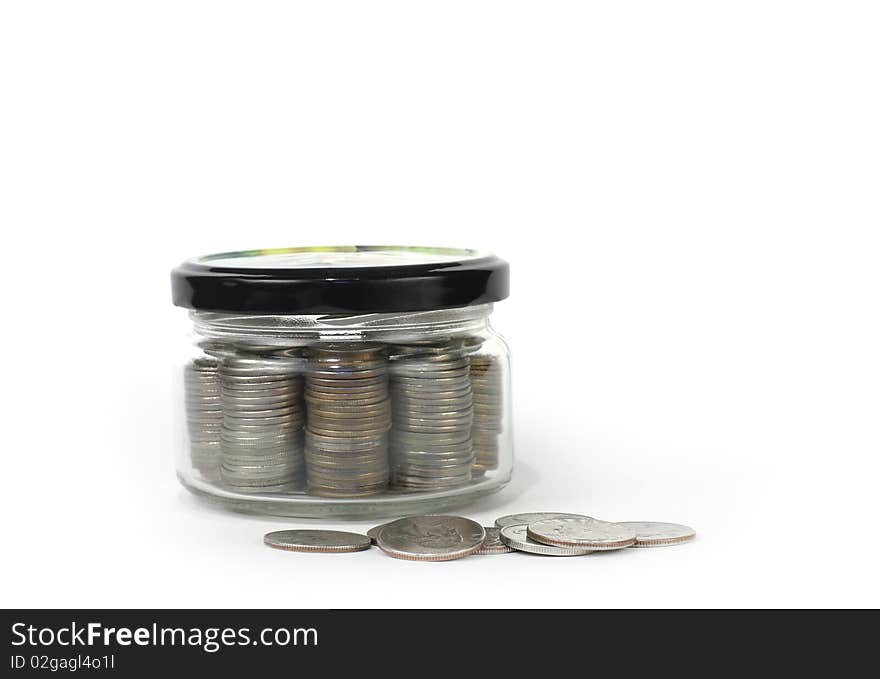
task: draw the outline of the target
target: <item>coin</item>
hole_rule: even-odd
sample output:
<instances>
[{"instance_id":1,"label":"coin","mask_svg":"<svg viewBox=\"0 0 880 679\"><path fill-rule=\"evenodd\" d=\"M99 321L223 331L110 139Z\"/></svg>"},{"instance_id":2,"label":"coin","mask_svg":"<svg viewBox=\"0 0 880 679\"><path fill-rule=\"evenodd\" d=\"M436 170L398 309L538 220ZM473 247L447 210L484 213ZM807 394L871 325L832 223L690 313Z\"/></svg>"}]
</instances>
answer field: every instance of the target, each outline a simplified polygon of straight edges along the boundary
<instances>
[{"instance_id":1,"label":"coin","mask_svg":"<svg viewBox=\"0 0 880 679\"><path fill-rule=\"evenodd\" d=\"M695 536L695 531L690 527L678 524L661 522L623 522L616 524L636 533L636 540L632 547L652 547L678 544L692 540Z\"/></svg>"},{"instance_id":2,"label":"coin","mask_svg":"<svg viewBox=\"0 0 880 679\"><path fill-rule=\"evenodd\" d=\"M500 529L500 540L514 550L546 556L577 556L589 554L594 550L589 548L553 546L540 543L529 538L527 534L527 526L523 524L511 524Z\"/></svg>"},{"instance_id":3,"label":"coin","mask_svg":"<svg viewBox=\"0 0 880 679\"><path fill-rule=\"evenodd\" d=\"M634 531L618 524L601 521L587 517L560 517L529 523L527 527L527 536L536 541L556 546L585 547L594 550L612 550L630 546L635 543L636 535Z\"/></svg>"},{"instance_id":4,"label":"coin","mask_svg":"<svg viewBox=\"0 0 880 679\"><path fill-rule=\"evenodd\" d=\"M528 524L547 519L568 517L587 518L592 518L583 515L567 513L549 512L536 512L534 513L522 513L503 516L495 520L495 525L500 528L512 525Z\"/></svg>"},{"instance_id":5,"label":"coin","mask_svg":"<svg viewBox=\"0 0 880 679\"><path fill-rule=\"evenodd\" d=\"M372 544L377 544L378 535L381 530L386 524L382 524L372 528L368 530L366 534L371 540Z\"/></svg>"},{"instance_id":6,"label":"coin","mask_svg":"<svg viewBox=\"0 0 880 679\"><path fill-rule=\"evenodd\" d=\"M305 552L340 553L362 551L368 549L371 545L370 539L364 535L348 532L328 530L302 529L300 530L289 530L275 531L268 533L264 536L264 543L272 548L290 551Z\"/></svg>"},{"instance_id":7,"label":"coin","mask_svg":"<svg viewBox=\"0 0 880 679\"><path fill-rule=\"evenodd\" d=\"M453 516L415 516L396 520L383 526L377 537L377 544L386 554L399 559L422 561L444 561L458 559L474 553L479 550L486 536L484 528L479 524L466 518Z\"/></svg>"},{"instance_id":8,"label":"coin","mask_svg":"<svg viewBox=\"0 0 880 679\"><path fill-rule=\"evenodd\" d=\"M501 541L501 529L496 527L484 527L486 532L486 536L481 546L475 554L481 555L509 553L515 551L513 548Z\"/></svg>"}]
</instances>

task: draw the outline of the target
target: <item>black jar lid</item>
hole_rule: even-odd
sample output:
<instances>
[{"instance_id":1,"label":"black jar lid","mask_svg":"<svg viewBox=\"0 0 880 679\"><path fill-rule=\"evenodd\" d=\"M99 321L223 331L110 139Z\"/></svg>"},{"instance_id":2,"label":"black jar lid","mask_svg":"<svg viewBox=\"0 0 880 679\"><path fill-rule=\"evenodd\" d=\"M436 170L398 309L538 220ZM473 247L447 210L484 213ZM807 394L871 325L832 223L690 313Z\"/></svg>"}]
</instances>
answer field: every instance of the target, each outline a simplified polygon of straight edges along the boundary
<instances>
[{"instance_id":1,"label":"black jar lid","mask_svg":"<svg viewBox=\"0 0 880 679\"><path fill-rule=\"evenodd\" d=\"M473 250L428 247L380 246L332 246L271 249L223 253L187 260L171 272L174 305L198 310L282 314L372 313L430 310L468 306L503 300L509 293L509 266L505 261L493 255Z\"/></svg>"}]
</instances>

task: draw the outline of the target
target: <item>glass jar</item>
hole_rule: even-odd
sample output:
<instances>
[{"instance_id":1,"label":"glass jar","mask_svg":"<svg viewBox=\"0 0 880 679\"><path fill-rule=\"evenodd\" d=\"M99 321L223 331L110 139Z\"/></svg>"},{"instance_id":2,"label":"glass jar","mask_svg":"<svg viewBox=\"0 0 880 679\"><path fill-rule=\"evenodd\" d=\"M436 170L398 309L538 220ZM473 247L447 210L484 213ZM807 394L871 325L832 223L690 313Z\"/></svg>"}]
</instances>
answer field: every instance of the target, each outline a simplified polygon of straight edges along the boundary
<instances>
[{"instance_id":1,"label":"glass jar","mask_svg":"<svg viewBox=\"0 0 880 679\"><path fill-rule=\"evenodd\" d=\"M294 248L226 253L188 260L172 272L173 304L189 309L193 331L180 372L181 443L177 463L178 478L192 492L236 510L291 516L353 519L438 511L459 506L500 489L510 480L513 464L509 353L506 343L489 325L492 303L508 297L509 265L498 257L467 249L354 246Z\"/></svg>"}]
</instances>

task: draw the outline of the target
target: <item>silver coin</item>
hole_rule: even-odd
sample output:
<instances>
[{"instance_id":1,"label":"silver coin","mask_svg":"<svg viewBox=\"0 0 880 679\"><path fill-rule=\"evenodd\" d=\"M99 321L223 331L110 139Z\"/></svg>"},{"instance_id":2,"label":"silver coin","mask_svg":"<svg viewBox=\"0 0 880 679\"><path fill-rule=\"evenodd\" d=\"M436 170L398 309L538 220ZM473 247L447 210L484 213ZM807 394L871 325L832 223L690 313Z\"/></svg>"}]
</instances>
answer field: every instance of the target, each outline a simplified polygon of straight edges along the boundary
<instances>
[{"instance_id":1,"label":"silver coin","mask_svg":"<svg viewBox=\"0 0 880 679\"><path fill-rule=\"evenodd\" d=\"M592 553L592 549L581 547L564 547L547 545L530 539L527 534L527 526L523 524L517 525L506 525L500 529L500 540L514 550L524 552L546 556L579 556Z\"/></svg>"},{"instance_id":2,"label":"silver coin","mask_svg":"<svg viewBox=\"0 0 880 679\"><path fill-rule=\"evenodd\" d=\"M370 529L365 533L371 540L372 544L377 544L378 535L381 530L386 524L381 524Z\"/></svg>"},{"instance_id":3,"label":"silver coin","mask_svg":"<svg viewBox=\"0 0 880 679\"><path fill-rule=\"evenodd\" d=\"M336 437L353 435L360 436L362 432L388 431L392 423L389 416L380 416L369 418L327 418L311 414L309 420L309 428L312 432Z\"/></svg>"},{"instance_id":4,"label":"silver coin","mask_svg":"<svg viewBox=\"0 0 880 679\"><path fill-rule=\"evenodd\" d=\"M405 366L392 364L388 371L394 376L423 378L427 377L440 378L452 378L456 377L469 376L469 367L467 359L461 359L453 362L445 363L436 363L430 364L407 362Z\"/></svg>"},{"instance_id":5,"label":"silver coin","mask_svg":"<svg viewBox=\"0 0 880 679\"><path fill-rule=\"evenodd\" d=\"M469 452L472 447L472 442L469 437L458 434L428 434L393 430L389 435L389 439L393 446L414 454L420 452L426 454L439 454L447 452Z\"/></svg>"},{"instance_id":6,"label":"silver coin","mask_svg":"<svg viewBox=\"0 0 880 679\"><path fill-rule=\"evenodd\" d=\"M317 384L321 383L330 384L341 382L351 382L361 386L371 385L386 378L387 374L385 366L381 368L377 368L370 370L320 370L309 368L307 373L310 384Z\"/></svg>"},{"instance_id":7,"label":"silver coin","mask_svg":"<svg viewBox=\"0 0 880 679\"><path fill-rule=\"evenodd\" d=\"M310 487L318 487L334 489L338 491L359 491L363 488L372 488L384 486L387 482L388 472L387 468L379 472L360 474L352 474L344 476L334 474L329 476L311 470L307 480Z\"/></svg>"},{"instance_id":8,"label":"silver coin","mask_svg":"<svg viewBox=\"0 0 880 679\"><path fill-rule=\"evenodd\" d=\"M383 352L386 347L382 344L375 342L331 342L309 347L305 353L310 356L321 356L328 355L331 357L337 357L341 355L355 356L360 355L370 355Z\"/></svg>"},{"instance_id":9,"label":"silver coin","mask_svg":"<svg viewBox=\"0 0 880 679\"><path fill-rule=\"evenodd\" d=\"M221 399L228 408L236 410L295 410L300 411L304 408L301 399L301 393L292 392L288 394L276 398L263 396L239 398L224 390L221 394Z\"/></svg>"},{"instance_id":10,"label":"silver coin","mask_svg":"<svg viewBox=\"0 0 880 679\"><path fill-rule=\"evenodd\" d=\"M472 455L468 456L460 456L438 460L432 458L420 460L417 463L411 462L404 464L397 465L397 469L403 473L412 473L416 474L420 473L426 476L451 476L464 474L467 471L460 469L464 463L472 461Z\"/></svg>"},{"instance_id":11,"label":"silver coin","mask_svg":"<svg viewBox=\"0 0 880 679\"><path fill-rule=\"evenodd\" d=\"M237 430L258 425L264 427L268 427L294 423L301 424L304 418L301 412L285 409L280 410L250 411L231 413L226 417L224 421L227 427L232 430Z\"/></svg>"},{"instance_id":12,"label":"silver coin","mask_svg":"<svg viewBox=\"0 0 880 679\"><path fill-rule=\"evenodd\" d=\"M271 361L257 360L245 367L235 365L225 360L222 365L222 381L223 385L262 383L278 386L284 380L297 378L297 372L286 364L275 364Z\"/></svg>"},{"instance_id":13,"label":"silver coin","mask_svg":"<svg viewBox=\"0 0 880 679\"><path fill-rule=\"evenodd\" d=\"M501 528L513 525L525 525L548 519L569 517L582 518L592 518L587 516L578 514L554 512L534 512L532 513L522 513L503 516L495 520L495 526Z\"/></svg>"},{"instance_id":14,"label":"silver coin","mask_svg":"<svg viewBox=\"0 0 880 679\"><path fill-rule=\"evenodd\" d=\"M386 491L387 487L387 482L374 488L367 487L362 485L354 489L347 489L336 486L328 487L309 482L307 488L309 493L320 497L346 499L366 497L372 495L380 494Z\"/></svg>"},{"instance_id":15,"label":"silver coin","mask_svg":"<svg viewBox=\"0 0 880 679\"><path fill-rule=\"evenodd\" d=\"M330 349L324 354L319 350L310 350L307 362L310 365L318 364L335 365L374 365L385 362L386 358L381 350L366 352L361 355Z\"/></svg>"},{"instance_id":16,"label":"silver coin","mask_svg":"<svg viewBox=\"0 0 880 679\"><path fill-rule=\"evenodd\" d=\"M221 467L221 479L225 485L234 490L246 493L283 492L287 492L299 488L300 484L294 479L279 478L271 482L259 480L243 480L236 478L227 478L224 473L225 469Z\"/></svg>"},{"instance_id":17,"label":"silver coin","mask_svg":"<svg viewBox=\"0 0 880 679\"><path fill-rule=\"evenodd\" d=\"M365 400L384 393L386 396L389 383L386 373L376 378L343 378L320 377L310 373L306 380L306 389L309 396L330 400L336 397L340 399L360 399Z\"/></svg>"},{"instance_id":18,"label":"silver coin","mask_svg":"<svg viewBox=\"0 0 880 679\"><path fill-rule=\"evenodd\" d=\"M616 524L636 533L636 540L632 547L652 547L673 545L682 543L692 540L696 534L693 528L679 524L660 522L621 522Z\"/></svg>"},{"instance_id":19,"label":"silver coin","mask_svg":"<svg viewBox=\"0 0 880 679\"><path fill-rule=\"evenodd\" d=\"M415 516L397 520L387 524L382 528L377 537L377 544L386 553L395 558L419 561L444 561L458 559L474 553L480 548L486 536L484 528L479 524L466 518L453 516Z\"/></svg>"},{"instance_id":20,"label":"silver coin","mask_svg":"<svg viewBox=\"0 0 880 679\"><path fill-rule=\"evenodd\" d=\"M470 426L470 419L458 419L454 420L447 420L448 424L441 424L435 425L431 423L424 424L420 423L395 421L395 424L399 427L398 431L413 434L423 434L427 436L434 435L442 436L455 434ZM430 437L424 440L431 441Z\"/></svg>"},{"instance_id":21,"label":"silver coin","mask_svg":"<svg viewBox=\"0 0 880 679\"><path fill-rule=\"evenodd\" d=\"M383 436L390 429L390 424L377 424L375 428L371 429L357 429L341 427L337 429L318 428L314 426L310 426L310 431L323 436L336 437L340 440L347 440L352 439L356 440L373 439Z\"/></svg>"},{"instance_id":22,"label":"silver coin","mask_svg":"<svg viewBox=\"0 0 880 679\"><path fill-rule=\"evenodd\" d=\"M302 381L288 376L279 377L277 381L271 383L254 381L246 382L237 378L233 381L221 373L221 394L228 398L243 398L264 397L268 400L273 398L294 397L298 395L302 388Z\"/></svg>"},{"instance_id":23,"label":"silver coin","mask_svg":"<svg viewBox=\"0 0 880 679\"><path fill-rule=\"evenodd\" d=\"M376 450L380 449L385 450L388 444L388 439L387 434L381 437L371 437L364 439L353 439L355 438L341 439L332 435L326 436L306 430L306 441L315 448L325 448L329 450L359 450L363 451Z\"/></svg>"},{"instance_id":24,"label":"silver coin","mask_svg":"<svg viewBox=\"0 0 880 679\"><path fill-rule=\"evenodd\" d=\"M486 537L480 548L475 554L482 555L510 553L516 550L501 541L501 529L496 527L485 527Z\"/></svg>"},{"instance_id":25,"label":"silver coin","mask_svg":"<svg viewBox=\"0 0 880 679\"><path fill-rule=\"evenodd\" d=\"M364 454L360 453L352 454L329 454L317 452L311 448L306 448L306 457L310 463L319 467L335 467L357 469L378 466L380 461L384 467L385 460L377 460L377 456L370 453Z\"/></svg>"},{"instance_id":26,"label":"silver coin","mask_svg":"<svg viewBox=\"0 0 880 679\"><path fill-rule=\"evenodd\" d=\"M301 530L289 530L275 531L268 533L264 536L264 543L270 547L289 551L308 552L337 553L363 551L367 549L372 545L370 539L364 535L342 531L303 529Z\"/></svg>"},{"instance_id":27,"label":"silver coin","mask_svg":"<svg viewBox=\"0 0 880 679\"><path fill-rule=\"evenodd\" d=\"M406 382L395 378L391 384L392 392L402 398L411 399L417 402L426 400L457 399L463 399L472 401L472 389L469 381L461 381L460 386L446 385L429 385L430 378Z\"/></svg>"},{"instance_id":28,"label":"silver coin","mask_svg":"<svg viewBox=\"0 0 880 679\"><path fill-rule=\"evenodd\" d=\"M561 517L559 518L547 519L528 524L527 531L528 537L536 541L556 546L585 547L594 550L611 550L627 547L635 543L636 535L634 531L619 524L601 521L586 517Z\"/></svg>"},{"instance_id":29,"label":"silver coin","mask_svg":"<svg viewBox=\"0 0 880 679\"><path fill-rule=\"evenodd\" d=\"M350 411L354 412L361 408L385 407L388 402L388 391L382 391L366 398L361 398L359 394L345 394L341 396L326 397L306 390L305 400L309 407L321 410L333 410L341 412Z\"/></svg>"},{"instance_id":30,"label":"silver coin","mask_svg":"<svg viewBox=\"0 0 880 679\"><path fill-rule=\"evenodd\" d=\"M224 459L221 468L237 477L235 478L258 479L264 482L271 480L266 477L282 476L286 477L299 471L298 464L285 460L274 462L265 462L256 460L250 463L238 461L232 463Z\"/></svg>"},{"instance_id":31,"label":"silver coin","mask_svg":"<svg viewBox=\"0 0 880 679\"><path fill-rule=\"evenodd\" d=\"M334 396L349 399L368 399L380 394L385 394L388 387L386 381L335 380L323 380L309 378L306 382L307 389L310 397L331 400Z\"/></svg>"},{"instance_id":32,"label":"silver coin","mask_svg":"<svg viewBox=\"0 0 880 679\"><path fill-rule=\"evenodd\" d=\"M408 408L405 412L396 411L393 413L395 420L403 422L411 421L416 422L420 422L426 420L467 420L469 423L472 416L470 406L465 403L457 407L450 407L432 403L424 406L417 406L407 403Z\"/></svg>"},{"instance_id":33,"label":"silver coin","mask_svg":"<svg viewBox=\"0 0 880 679\"><path fill-rule=\"evenodd\" d=\"M406 488L423 488L440 487L447 488L451 486L461 486L466 485L471 479L470 470L454 474L445 473L439 474L432 474L422 469L405 468L407 469L394 469L393 474L395 482Z\"/></svg>"},{"instance_id":34,"label":"silver coin","mask_svg":"<svg viewBox=\"0 0 880 679\"><path fill-rule=\"evenodd\" d=\"M423 376L413 377L401 375L394 375L393 380L396 386L404 390L408 387L422 392L453 391L470 389L470 380L468 374L464 373L457 377L436 377L433 373L428 373Z\"/></svg>"},{"instance_id":35,"label":"silver coin","mask_svg":"<svg viewBox=\"0 0 880 679\"><path fill-rule=\"evenodd\" d=\"M373 405L362 405L355 407L348 405L327 404L322 402L317 402L310 406L309 411L310 416L317 416L329 419L356 419L383 417L390 417L391 413L390 406L387 400Z\"/></svg>"}]
</instances>

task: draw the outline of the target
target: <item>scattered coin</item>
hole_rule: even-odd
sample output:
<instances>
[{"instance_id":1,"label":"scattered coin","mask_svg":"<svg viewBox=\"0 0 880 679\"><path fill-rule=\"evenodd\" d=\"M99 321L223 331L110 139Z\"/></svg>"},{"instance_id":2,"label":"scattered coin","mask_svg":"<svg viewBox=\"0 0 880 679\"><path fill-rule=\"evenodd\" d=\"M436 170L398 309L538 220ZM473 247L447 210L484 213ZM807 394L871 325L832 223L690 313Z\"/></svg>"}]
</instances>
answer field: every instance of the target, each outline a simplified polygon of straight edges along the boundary
<instances>
[{"instance_id":1,"label":"scattered coin","mask_svg":"<svg viewBox=\"0 0 880 679\"><path fill-rule=\"evenodd\" d=\"M601 521L587 517L561 517L559 518L547 519L528 524L527 529L527 536L536 541L555 546L584 547L594 550L610 550L628 547L636 542L636 532L619 524Z\"/></svg>"},{"instance_id":2,"label":"scattered coin","mask_svg":"<svg viewBox=\"0 0 880 679\"><path fill-rule=\"evenodd\" d=\"M546 556L579 556L591 553L593 549L582 547L568 547L547 545L533 540L528 537L526 524L508 525L500 529L500 540L514 550Z\"/></svg>"},{"instance_id":3,"label":"scattered coin","mask_svg":"<svg viewBox=\"0 0 880 679\"><path fill-rule=\"evenodd\" d=\"M616 524L635 532L636 540L632 547L650 547L674 545L692 540L695 536L695 531L690 527L678 524L661 522L623 522Z\"/></svg>"},{"instance_id":4,"label":"scattered coin","mask_svg":"<svg viewBox=\"0 0 880 679\"><path fill-rule=\"evenodd\" d=\"M383 526L377 537L377 544L386 554L399 559L422 561L444 561L458 559L474 553L479 550L486 536L484 528L479 524L469 519L453 516L415 516L397 520Z\"/></svg>"},{"instance_id":5,"label":"scattered coin","mask_svg":"<svg viewBox=\"0 0 880 679\"><path fill-rule=\"evenodd\" d=\"M501 529L496 527L485 527L486 536L482 544L475 554L479 555L500 554L514 552L513 548L502 542L500 535Z\"/></svg>"},{"instance_id":6,"label":"scattered coin","mask_svg":"<svg viewBox=\"0 0 880 679\"><path fill-rule=\"evenodd\" d=\"M581 518L592 518L583 515L567 513L549 512L536 512L532 513L522 513L503 516L495 520L495 525L500 528L513 525L517 525L528 524L547 519L570 517Z\"/></svg>"},{"instance_id":7,"label":"scattered coin","mask_svg":"<svg viewBox=\"0 0 880 679\"><path fill-rule=\"evenodd\" d=\"M342 531L326 530L302 529L304 530L284 530L267 533L264 537L264 543L269 547L288 551L334 553L356 552L368 549L371 545L370 539L364 535Z\"/></svg>"},{"instance_id":8,"label":"scattered coin","mask_svg":"<svg viewBox=\"0 0 880 679\"><path fill-rule=\"evenodd\" d=\"M371 544L377 544L377 540L379 532L386 524L382 524L372 528L368 530L366 534L371 540Z\"/></svg>"}]
</instances>

